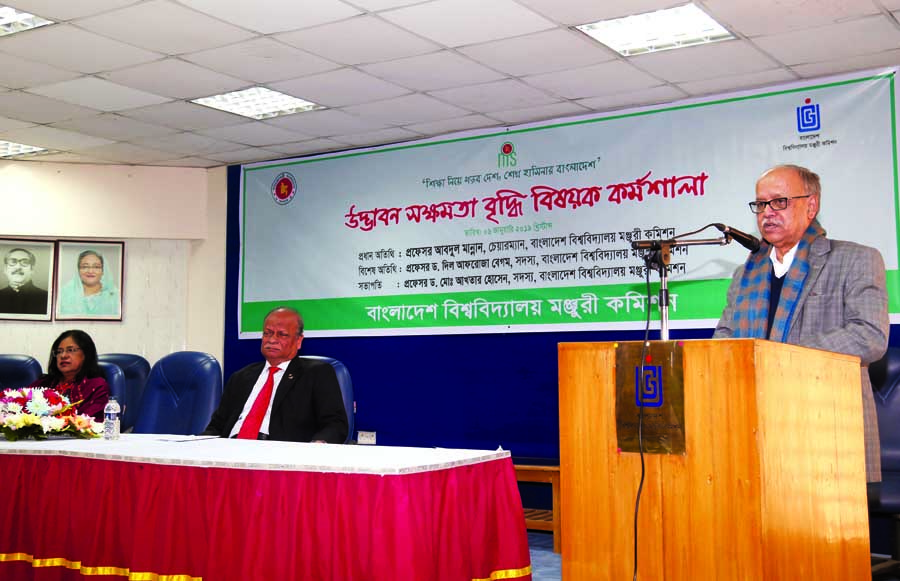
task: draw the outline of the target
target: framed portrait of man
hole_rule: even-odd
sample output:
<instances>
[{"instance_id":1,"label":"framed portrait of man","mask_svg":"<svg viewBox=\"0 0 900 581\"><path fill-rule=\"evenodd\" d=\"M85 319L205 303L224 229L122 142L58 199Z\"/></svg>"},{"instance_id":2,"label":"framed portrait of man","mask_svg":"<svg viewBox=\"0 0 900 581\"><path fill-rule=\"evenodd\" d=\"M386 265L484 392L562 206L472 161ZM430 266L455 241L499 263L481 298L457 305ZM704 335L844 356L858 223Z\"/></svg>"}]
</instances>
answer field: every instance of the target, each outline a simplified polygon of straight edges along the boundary
<instances>
[{"instance_id":1,"label":"framed portrait of man","mask_svg":"<svg viewBox=\"0 0 900 581\"><path fill-rule=\"evenodd\" d=\"M118 241L59 241L57 255L55 320L122 320L123 301L124 242Z\"/></svg>"},{"instance_id":2,"label":"framed portrait of man","mask_svg":"<svg viewBox=\"0 0 900 581\"><path fill-rule=\"evenodd\" d=\"M51 319L52 291L52 284L55 260L55 242L21 239L0 238L0 255L3 261L3 276L0 282L0 319L47 321Z\"/></svg>"}]
</instances>

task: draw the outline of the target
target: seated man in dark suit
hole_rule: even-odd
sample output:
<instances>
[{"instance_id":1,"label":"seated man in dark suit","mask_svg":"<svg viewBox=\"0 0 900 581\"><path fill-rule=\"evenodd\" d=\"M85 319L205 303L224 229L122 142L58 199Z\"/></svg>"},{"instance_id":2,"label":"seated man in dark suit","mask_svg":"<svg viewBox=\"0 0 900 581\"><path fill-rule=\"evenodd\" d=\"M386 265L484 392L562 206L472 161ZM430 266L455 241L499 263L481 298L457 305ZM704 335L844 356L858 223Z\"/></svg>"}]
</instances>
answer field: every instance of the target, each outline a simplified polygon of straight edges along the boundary
<instances>
[{"instance_id":1,"label":"seated man in dark suit","mask_svg":"<svg viewBox=\"0 0 900 581\"><path fill-rule=\"evenodd\" d=\"M252 364L234 373L226 384L221 402L203 434L246 439L264 439L305 442L344 443L348 430L348 421L334 368L327 363L296 358L303 338L303 319L296 310L279 306L267 315L264 322L261 352L266 361Z\"/></svg>"}]
</instances>

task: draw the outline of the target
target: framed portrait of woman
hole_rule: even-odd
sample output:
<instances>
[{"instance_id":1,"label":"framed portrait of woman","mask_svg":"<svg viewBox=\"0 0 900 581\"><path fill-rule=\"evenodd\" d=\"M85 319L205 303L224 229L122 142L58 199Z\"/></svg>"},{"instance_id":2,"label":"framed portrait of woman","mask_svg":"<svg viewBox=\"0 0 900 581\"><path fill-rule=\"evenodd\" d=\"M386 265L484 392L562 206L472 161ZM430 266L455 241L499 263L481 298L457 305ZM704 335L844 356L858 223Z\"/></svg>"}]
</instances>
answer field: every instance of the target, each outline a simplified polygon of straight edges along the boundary
<instances>
[{"instance_id":1,"label":"framed portrait of woman","mask_svg":"<svg viewBox=\"0 0 900 581\"><path fill-rule=\"evenodd\" d=\"M55 255L55 242L24 239L0 238L0 257L3 261L2 267L4 276L0 278L0 319L47 321L51 319L52 292Z\"/></svg>"},{"instance_id":2,"label":"framed portrait of woman","mask_svg":"<svg viewBox=\"0 0 900 581\"><path fill-rule=\"evenodd\" d=\"M122 320L123 305L124 241L59 241L57 259L55 320Z\"/></svg>"}]
</instances>

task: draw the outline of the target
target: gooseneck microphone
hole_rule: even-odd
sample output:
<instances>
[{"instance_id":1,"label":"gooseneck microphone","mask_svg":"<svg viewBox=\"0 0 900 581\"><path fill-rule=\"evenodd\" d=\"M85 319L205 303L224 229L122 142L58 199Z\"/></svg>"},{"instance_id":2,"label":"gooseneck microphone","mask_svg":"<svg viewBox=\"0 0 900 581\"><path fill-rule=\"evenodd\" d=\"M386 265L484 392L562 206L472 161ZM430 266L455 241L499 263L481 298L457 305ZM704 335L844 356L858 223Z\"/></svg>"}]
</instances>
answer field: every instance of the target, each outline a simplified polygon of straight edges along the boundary
<instances>
[{"instance_id":1,"label":"gooseneck microphone","mask_svg":"<svg viewBox=\"0 0 900 581\"><path fill-rule=\"evenodd\" d=\"M732 238L744 247L752 252L754 252L758 250L760 246L760 240L754 236L720 223L715 223L712 225L728 237Z\"/></svg>"}]
</instances>

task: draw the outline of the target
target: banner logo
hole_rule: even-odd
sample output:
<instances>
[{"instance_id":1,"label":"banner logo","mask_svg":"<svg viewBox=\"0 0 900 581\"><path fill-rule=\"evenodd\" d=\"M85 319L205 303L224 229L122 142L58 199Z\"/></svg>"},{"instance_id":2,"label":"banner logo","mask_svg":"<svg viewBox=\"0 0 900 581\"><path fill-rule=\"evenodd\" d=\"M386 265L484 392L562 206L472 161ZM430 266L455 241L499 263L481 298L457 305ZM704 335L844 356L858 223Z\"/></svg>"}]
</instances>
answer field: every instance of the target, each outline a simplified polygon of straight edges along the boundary
<instances>
[{"instance_id":1,"label":"banner logo","mask_svg":"<svg viewBox=\"0 0 900 581\"><path fill-rule=\"evenodd\" d=\"M285 205L291 202L297 192L298 185L296 180L292 173L284 172L277 175L272 184L272 196L276 203L280 205Z\"/></svg>"},{"instance_id":2,"label":"banner logo","mask_svg":"<svg viewBox=\"0 0 900 581\"><path fill-rule=\"evenodd\" d=\"M501 145L498 157L498 168L515 167L517 163L515 147L512 142L505 142Z\"/></svg>"},{"instance_id":3,"label":"banner logo","mask_svg":"<svg viewBox=\"0 0 900 581\"><path fill-rule=\"evenodd\" d=\"M641 378L641 366L635 366L635 398L637 407L661 407L663 404L663 395L662 366L657 366L645 365L643 368L644 374Z\"/></svg>"},{"instance_id":4,"label":"banner logo","mask_svg":"<svg viewBox=\"0 0 900 581\"><path fill-rule=\"evenodd\" d=\"M805 104L796 108L797 124L797 128L798 132L803 133L811 132L820 130L821 126L820 112L820 108L819 104L812 104L811 99L806 97Z\"/></svg>"}]
</instances>

